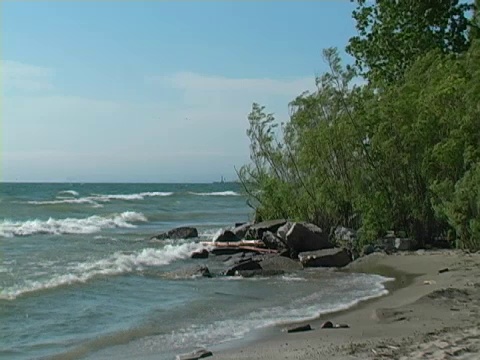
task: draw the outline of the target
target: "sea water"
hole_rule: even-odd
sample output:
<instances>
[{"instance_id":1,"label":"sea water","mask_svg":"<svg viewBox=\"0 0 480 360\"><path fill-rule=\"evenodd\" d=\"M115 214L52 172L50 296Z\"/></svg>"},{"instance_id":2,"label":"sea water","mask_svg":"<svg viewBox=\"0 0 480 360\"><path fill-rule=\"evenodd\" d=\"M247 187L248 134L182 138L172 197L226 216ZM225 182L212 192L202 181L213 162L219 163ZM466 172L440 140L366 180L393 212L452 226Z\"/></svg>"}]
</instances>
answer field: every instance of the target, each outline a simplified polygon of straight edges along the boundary
<instances>
[{"instance_id":1,"label":"sea water","mask_svg":"<svg viewBox=\"0 0 480 360\"><path fill-rule=\"evenodd\" d=\"M0 187L0 358L11 359L54 358L142 358L171 359L176 354L191 350L199 346L211 346L229 342L249 335L253 331L275 325L317 317L322 314L350 307L362 300L385 294L385 278L374 275L342 273L312 269L291 274L262 278L176 276L176 270L202 265L221 270L223 265L223 258L190 259L192 252L202 249L201 241L211 241L219 230L250 219L252 214L240 185L233 183L201 184L136 184L2 183ZM150 240L152 236L175 227L185 225L197 227L200 238L157 241Z\"/></svg>"}]
</instances>

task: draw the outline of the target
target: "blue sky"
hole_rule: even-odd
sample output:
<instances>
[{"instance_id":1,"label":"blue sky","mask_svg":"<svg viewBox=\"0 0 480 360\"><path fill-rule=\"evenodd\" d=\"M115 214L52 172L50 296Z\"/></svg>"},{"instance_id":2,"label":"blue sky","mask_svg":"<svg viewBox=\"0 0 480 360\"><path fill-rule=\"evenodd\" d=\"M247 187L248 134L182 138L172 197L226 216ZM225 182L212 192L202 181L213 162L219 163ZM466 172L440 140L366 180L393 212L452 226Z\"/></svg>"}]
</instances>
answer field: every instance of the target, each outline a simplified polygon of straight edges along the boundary
<instances>
[{"instance_id":1,"label":"blue sky","mask_svg":"<svg viewBox=\"0 0 480 360\"><path fill-rule=\"evenodd\" d=\"M1 8L2 170L2 181L77 181L208 182L223 176L234 179L234 168L248 162L247 115L254 101L264 104L281 122L288 118L288 102L303 91L314 88L314 77L326 69L320 54L323 48L336 46L342 49L356 30L350 15L354 5L347 1L274 2L238 1L234 2L168 1L1 2Z\"/></svg>"}]
</instances>

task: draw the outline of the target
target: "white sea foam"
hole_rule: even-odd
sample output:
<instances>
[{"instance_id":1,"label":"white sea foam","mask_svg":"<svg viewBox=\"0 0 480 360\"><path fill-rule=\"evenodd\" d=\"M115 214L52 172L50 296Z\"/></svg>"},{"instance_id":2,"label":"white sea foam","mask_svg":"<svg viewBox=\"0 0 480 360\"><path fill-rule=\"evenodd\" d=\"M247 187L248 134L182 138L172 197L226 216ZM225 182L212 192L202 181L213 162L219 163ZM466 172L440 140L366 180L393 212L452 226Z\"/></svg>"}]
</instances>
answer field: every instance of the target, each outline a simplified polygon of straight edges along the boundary
<instances>
[{"instance_id":1,"label":"white sea foam","mask_svg":"<svg viewBox=\"0 0 480 360\"><path fill-rule=\"evenodd\" d=\"M62 196L57 196L57 200L30 201L26 202L29 204L36 205L45 205L68 204L91 204L95 207L102 207L101 203L109 202L112 200L121 200L126 201L143 200L147 197L157 197L170 196L174 194L171 192L141 192L143 193L127 194L95 194L87 197L75 198L68 197ZM67 190L59 193L67 193L76 196L79 194L71 190Z\"/></svg>"},{"instance_id":2,"label":"white sea foam","mask_svg":"<svg viewBox=\"0 0 480 360\"><path fill-rule=\"evenodd\" d=\"M79 196L79 193L77 191L71 190L62 190L64 191L59 191L58 194L65 194L73 196Z\"/></svg>"},{"instance_id":3,"label":"white sea foam","mask_svg":"<svg viewBox=\"0 0 480 360\"><path fill-rule=\"evenodd\" d=\"M194 252L203 248L202 244L192 243L186 243L181 245L167 245L161 249L155 248L148 248L132 253L116 252L109 257L84 263L74 263L69 266L60 273L55 274L48 279L38 280L27 280L21 284L19 284L0 290L0 299L12 300L21 295L26 293L68 285L75 283L83 283L96 276L109 276L122 274L142 270L146 267L153 266L164 266L176 260L187 258Z\"/></svg>"},{"instance_id":4,"label":"white sea foam","mask_svg":"<svg viewBox=\"0 0 480 360\"><path fill-rule=\"evenodd\" d=\"M128 211L119 214L115 214L108 216L91 216L87 218L72 218L58 219L50 218L47 220L39 220L39 219L15 222L7 220L0 222L0 236L6 237L21 236L26 236L36 234L53 234L57 235L64 234L88 234L97 232L105 228L114 228L118 227L125 228L137 227L131 223L142 222L146 222L147 218L141 213Z\"/></svg>"},{"instance_id":5,"label":"white sea foam","mask_svg":"<svg viewBox=\"0 0 480 360\"><path fill-rule=\"evenodd\" d=\"M127 194L113 194L107 195L99 194L89 197L95 201L106 202L113 200L144 200L145 197L170 196L174 193L170 192L141 192L143 193Z\"/></svg>"},{"instance_id":6,"label":"white sea foam","mask_svg":"<svg viewBox=\"0 0 480 360\"><path fill-rule=\"evenodd\" d=\"M240 194L234 191L224 191L222 192L199 192L201 193L195 192L188 192L193 195L204 196L240 196Z\"/></svg>"}]
</instances>

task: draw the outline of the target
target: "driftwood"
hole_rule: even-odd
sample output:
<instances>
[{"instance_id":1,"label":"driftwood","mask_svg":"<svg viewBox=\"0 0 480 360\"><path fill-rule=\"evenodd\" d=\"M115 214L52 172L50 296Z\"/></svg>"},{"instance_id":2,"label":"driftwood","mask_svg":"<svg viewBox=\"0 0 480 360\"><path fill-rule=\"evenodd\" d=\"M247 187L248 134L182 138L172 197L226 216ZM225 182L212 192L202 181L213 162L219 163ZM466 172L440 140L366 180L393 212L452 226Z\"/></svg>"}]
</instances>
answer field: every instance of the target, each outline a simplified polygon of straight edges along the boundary
<instances>
[{"instance_id":1,"label":"driftwood","mask_svg":"<svg viewBox=\"0 0 480 360\"><path fill-rule=\"evenodd\" d=\"M265 245L263 241L259 240L240 240L242 241L230 242L202 242L201 244L206 246L210 246L218 248L219 247L235 247L246 246L261 247L265 247Z\"/></svg>"}]
</instances>

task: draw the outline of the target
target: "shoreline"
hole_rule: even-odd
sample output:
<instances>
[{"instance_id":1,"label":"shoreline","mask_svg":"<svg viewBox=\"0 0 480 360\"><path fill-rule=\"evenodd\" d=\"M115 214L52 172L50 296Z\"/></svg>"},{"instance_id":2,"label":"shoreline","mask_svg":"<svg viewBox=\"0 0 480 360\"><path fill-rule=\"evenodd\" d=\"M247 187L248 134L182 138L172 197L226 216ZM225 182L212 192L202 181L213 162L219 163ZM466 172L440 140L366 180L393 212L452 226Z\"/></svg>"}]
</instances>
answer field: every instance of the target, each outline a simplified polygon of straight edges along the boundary
<instances>
[{"instance_id":1,"label":"shoreline","mask_svg":"<svg viewBox=\"0 0 480 360\"><path fill-rule=\"evenodd\" d=\"M400 253L391 255L373 254L360 259L347 266L343 271L375 274L396 279L384 284L389 294L364 301L348 309L326 314L314 320L278 326L257 333L260 337L241 340L233 344L212 347L213 358L220 359L359 359L401 358L408 359L439 359L454 353L463 355L462 359L475 359L480 355L480 253L470 254L457 250L441 250ZM291 326L308 323L313 327L311 331L287 334L284 329ZM349 329L322 329L321 324L327 320L340 324L349 324Z\"/></svg>"}]
</instances>

